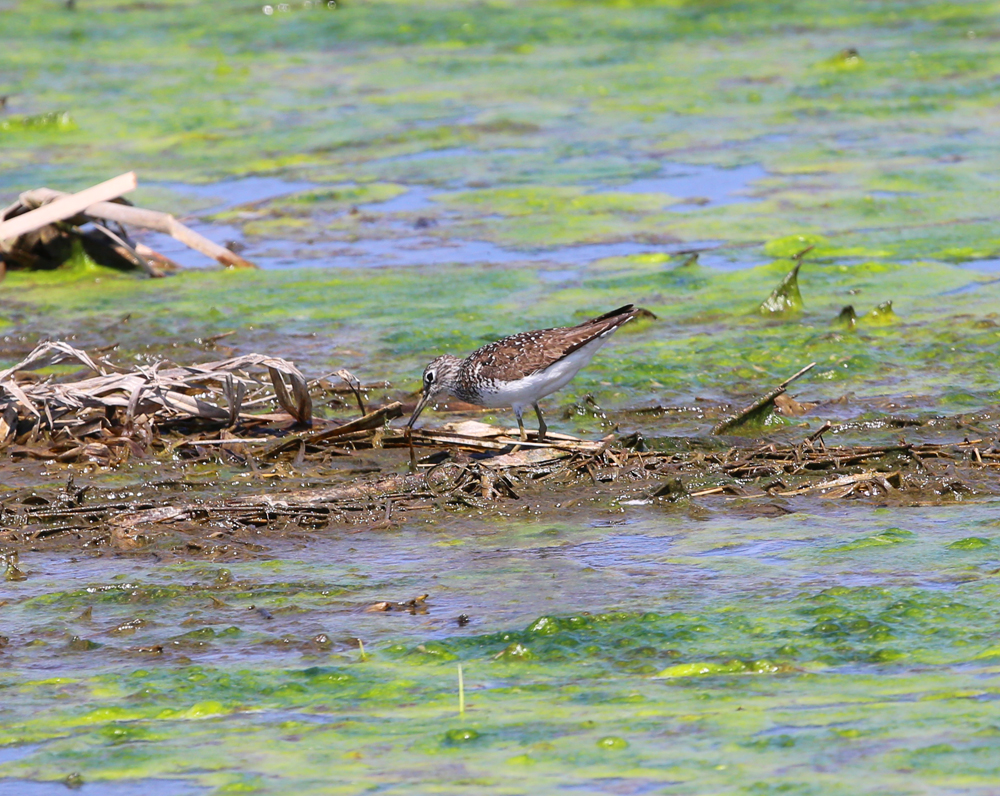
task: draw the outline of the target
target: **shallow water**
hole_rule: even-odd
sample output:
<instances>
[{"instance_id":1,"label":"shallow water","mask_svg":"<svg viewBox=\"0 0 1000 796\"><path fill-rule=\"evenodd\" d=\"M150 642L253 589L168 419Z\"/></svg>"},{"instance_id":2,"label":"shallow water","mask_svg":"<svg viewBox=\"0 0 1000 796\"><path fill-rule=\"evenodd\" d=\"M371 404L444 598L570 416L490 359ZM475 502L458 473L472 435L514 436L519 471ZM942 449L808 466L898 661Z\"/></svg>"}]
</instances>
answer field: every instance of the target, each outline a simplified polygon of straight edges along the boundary
<instances>
[{"instance_id":1,"label":"shallow water","mask_svg":"<svg viewBox=\"0 0 1000 796\"><path fill-rule=\"evenodd\" d=\"M724 501L704 501L699 508L602 507L513 523L500 517L450 516L384 531L322 532L299 538L261 536L267 551L255 561L158 563L28 554L21 561L30 579L8 590L7 702L4 740L37 743L3 762L8 777L56 776L72 748L73 765L97 779L115 775L124 762L155 792L177 792L161 782L185 771L186 784L253 780L266 793L270 778L310 793L337 771L391 788L420 782L453 792L468 775L486 792L545 787L550 777L572 765L568 786L601 791L624 772L656 789L672 784L684 793L739 786L745 772L797 788L802 776L874 776L879 788L897 788L962 766L970 793L988 793L1000 759L989 701L1000 698L994 573L1000 558L994 507L967 505L957 522L952 508L878 509L802 501L793 514L736 521ZM378 600L403 600L427 592L426 612L366 612ZM910 532L896 545L865 544L888 521ZM460 661L465 674L466 714L458 716L454 674ZM215 741L197 750L185 743L206 733ZM498 765L505 772L499 781L485 773ZM56 697L46 715L34 710ZM469 774L447 773L457 763Z\"/></svg>"},{"instance_id":2,"label":"shallow water","mask_svg":"<svg viewBox=\"0 0 1000 796\"><path fill-rule=\"evenodd\" d=\"M361 268L426 266L444 263L474 265L541 263L556 265L586 263L606 258L693 248L690 244L670 247L632 243L615 243L557 247L553 249L527 250L508 249L488 242L416 237L364 241L353 243L334 241L307 243L269 239L246 245L238 228L225 225L191 223L190 228L221 245L239 244L240 254L262 268L271 269L311 267L330 268ZM215 268L214 262L176 242L168 236L156 233L139 233L137 239L186 268ZM732 267L747 267L745 263L732 264L731 260L710 253L702 258L708 263Z\"/></svg>"},{"instance_id":3,"label":"shallow water","mask_svg":"<svg viewBox=\"0 0 1000 796\"><path fill-rule=\"evenodd\" d=\"M258 351L292 358L309 378L347 367L374 388L368 401L407 400L432 353L465 353L506 333L574 322L632 301L658 316L626 326L569 388L544 403L552 429L594 437L640 433L652 449L708 444L715 421L814 360L818 366L791 390L811 410L754 433L799 443L830 420L827 443L996 437L998 305L994 105L998 62L989 7L928 1L907 6L806 2L795 6L727 3L344 4L336 13L298 2L267 16L243 3L82 1L76 13L0 1L1 52L0 187L4 200L39 184L69 190L138 168L137 204L173 212L216 242L240 244L261 273L198 272L143 282L79 262L61 273L9 273L0 293L4 367L45 339L66 338L124 367L170 359L184 364ZM949 490L950 465L939 461L923 502L710 496L667 504L622 481L545 487L544 499L398 515L393 521L306 528L270 524L193 550L183 529L167 529L136 551L62 543L18 550L26 580L0 584L0 793L64 793L80 774L83 793L733 793L737 794L994 793L1000 773L1000 635L996 607L1000 550L996 503L985 493ZM284 461L254 472L227 462L130 461L117 469L5 459L2 494L84 485L198 498L293 487L308 479ZM801 308L763 315L759 306L809 246L800 274ZM406 461L361 454L322 476L333 483L352 468L402 472ZM210 263L153 234L142 240L195 269ZM427 593L420 608L369 612L379 602L405 603ZM856 326L836 321L846 304L856 309Z\"/></svg>"},{"instance_id":4,"label":"shallow water","mask_svg":"<svg viewBox=\"0 0 1000 796\"><path fill-rule=\"evenodd\" d=\"M657 245L627 242L517 249L482 241L405 234L387 239L350 241L295 241L270 238L248 240L239 227L206 219L217 212L276 199L318 187L313 184L265 178L246 178L203 186L187 186L177 183L160 185L179 195L187 194L212 202L201 214L184 220L188 226L214 242L234 248L261 268L319 267L332 268L425 266L445 263L471 265L543 262L549 264L579 264L606 258L658 252L710 250L717 242L699 241L670 245ZM634 183L614 189L622 191L667 193L668 183L700 188L699 197L714 196L710 204L742 200L730 194L745 185L760 169L717 169L693 166L688 172L681 168L676 176L663 177L661 188L658 180ZM440 207L431 199L440 189L416 186L407 188L393 199L357 205L358 211L392 215L418 213ZM135 238L187 268L216 267L214 262L161 233L138 231ZM754 261L737 262L709 251L702 258L702 264L720 267L749 267ZM740 175L720 183L715 175L732 171Z\"/></svg>"},{"instance_id":5,"label":"shallow water","mask_svg":"<svg viewBox=\"0 0 1000 796\"><path fill-rule=\"evenodd\" d=\"M164 191L179 195L180 199L195 198L206 204L202 212L209 214L218 212L239 206L267 201L314 188L316 184L302 180L291 181L275 177L247 176L239 178L199 184L172 182L153 183L143 187L152 192Z\"/></svg>"},{"instance_id":6,"label":"shallow water","mask_svg":"<svg viewBox=\"0 0 1000 796\"><path fill-rule=\"evenodd\" d=\"M62 782L48 783L29 780L0 779L0 796L64 796L68 791L86 796L105 794L109 796L193 796L210 792L208 788L199 786L188 781L172 779L149 779L130 781L83 783L70 788Z\"/></svg>"},{"instance_id":7,"label":"shallow water","mask_svg":"<svg viewBox=\"0 0 1000 796\"><path fill-rule=\"evenodd\" d=\"M237 226L207 222L204 217L242 206L251 206L318 188L318 184L300 181L290 182L275 178L250 177L204 185L162 183L151 187L211 203L187 224L206 237L225 246L235 243L248 258L263 268L314 266L340 268L428 265L444 263L479 264L542 262L557 264L573 264L605 258L675 250L694 251L713 247L717 242L689 242L668 246L625 242L588 245L570 245L539 249L514 249L487 242L429 237L395 237L385 240L295 242L271 239L248 241ZM719 205L757 201L747 193L753 182L768 175L758 163L730 168L666 162L659 175L605 188L619 193L658 194L692 201L673 206L675 211L686 212ZM389 200L357 204L357 211L387 215L432 212L442 209L432 198L442 190L438 187L411 185ZM163 234L140 231L137 239L186 267L206 267L214 264ZM471 154L467 148L455 148L393 157L386 160L440 159ZM711 254L701 264L717 266L731 261ZM518 149L492 151L491 155L519 153ZM741 268L760 263L744 260Z\"/></svg>"},{"instance_id":8,"label":"shallow water","mask_svg":"<svg viewBox=\"0 0 1000 796\"><path fill-rule=\"evenodd\" d=\"M615 186L611 190L626 193L648 193L669 195L682 198L699 200L688 205L680 204L672 208L678 212L693 212L701 208L743 202L760 201L747 193L754 182L768 176L768 172L759 164L721 168L713 166L678 163L664 163L658 176L636 180Z\"/></svg>"}]
</instances>

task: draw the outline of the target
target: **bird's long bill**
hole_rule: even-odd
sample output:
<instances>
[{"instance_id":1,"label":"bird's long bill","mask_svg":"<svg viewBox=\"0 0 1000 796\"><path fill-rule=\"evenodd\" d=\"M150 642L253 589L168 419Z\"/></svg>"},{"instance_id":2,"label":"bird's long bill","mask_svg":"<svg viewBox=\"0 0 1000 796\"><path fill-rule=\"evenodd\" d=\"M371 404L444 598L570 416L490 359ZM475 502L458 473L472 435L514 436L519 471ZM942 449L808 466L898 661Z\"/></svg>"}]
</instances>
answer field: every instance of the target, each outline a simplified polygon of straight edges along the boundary
<instances>
[{"instance_id":1,"label":"bird's long bill","mask_svg":"<svg viewBox=\"0 0 1000 796\"><path fill-rule=\"evenodd\" d=\"M429 402L429 397L427 393L422 393L411 417L406 425L406 428L412 428L421 413Z\"/></svg>"}]
</instances>

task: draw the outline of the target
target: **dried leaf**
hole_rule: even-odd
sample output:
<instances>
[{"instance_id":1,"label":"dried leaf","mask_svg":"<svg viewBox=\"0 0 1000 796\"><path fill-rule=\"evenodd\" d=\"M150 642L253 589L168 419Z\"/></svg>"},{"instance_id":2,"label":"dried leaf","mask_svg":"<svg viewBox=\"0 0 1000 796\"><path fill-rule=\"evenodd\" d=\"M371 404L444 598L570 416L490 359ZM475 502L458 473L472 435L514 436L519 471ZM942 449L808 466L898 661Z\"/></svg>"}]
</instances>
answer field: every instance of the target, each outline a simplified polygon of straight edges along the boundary
<instances>
[{"instance_id":1,"label":"dried leaf","mask_svg":"<svg viewBox=\"0 0 1000 796\"><path fill-rule=\"evenodd\" d=\"M359 410L362 416L367 415L360 389L360 381L349 371L345 369L337 370L336 375L342 379L348 386L354 395L358 404Z\"/></svg>"},{"instance_id":2,"label":"dried leaf","mask_svg":"<svg viewBox=\"0 0 1000 796\"><path fill-rule=\"evenodd\" d=\"M102 374L106 372L96 365L84 351L75 348L64 342L49 342L40 345L26 358L16 365L0 372L0 382L4 382L17 372L23 370L35 370L51 366L69 359L76 359L84 365L94 371Z\"/></svg>"},{"instance_id":3,"label":"dried leaf","mask_svg":"<svg viewBox=\"0 0 1000 796\"><path fill-rule=\"evenodd\" d=\"M38 418L41 418L41 414L22 389L12 381L5 382L7 383L0 384L0 388L10 393L13 398Z\"/></svg>"},{"instance_id":4,"label":"dried leaf","mask_svg":"<svg viewBox=\"0 0 1000 796\"><path fill-rule=\"evenodd\" d=\"M787 395L787 393L778 394L774 399L775 410L780 414L787 417L798 417L809 413L816 405L815 403L802 403Z\"/></svg>"}]
</instances>

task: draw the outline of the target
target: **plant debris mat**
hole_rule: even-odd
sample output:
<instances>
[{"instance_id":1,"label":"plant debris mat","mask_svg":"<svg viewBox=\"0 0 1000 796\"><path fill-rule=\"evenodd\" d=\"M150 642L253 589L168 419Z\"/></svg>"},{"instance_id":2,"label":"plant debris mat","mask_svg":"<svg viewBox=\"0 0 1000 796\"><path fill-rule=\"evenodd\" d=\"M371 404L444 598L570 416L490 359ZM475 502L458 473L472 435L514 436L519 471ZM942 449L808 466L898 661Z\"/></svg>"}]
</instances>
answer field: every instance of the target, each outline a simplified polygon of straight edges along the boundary
<instances>
[{"instance_id":1,"label":"plant debris mat","mask_svg":"<svg viewBox=\"0 0 1000 796\"><path fill-rule=\"evenodd\" d=\"M125 371L65 343L45 343L0 375L0 450L15 462L33 460L69 466L76 475L104 468L114 469L132 460L154 472L170 469L176 476L145 480L140 488L103 487L98 474L90 485L16 490L0 497L0 543L12 551L43 546L75 546L97 551L175 550L212 556L254 553L268 535L312 532L332 526L392 527L417 512L528 512L565 515L576 507L589 513L641 505L663 510L701 505L737 507L754 515L794 512L797 500L864 499L890 505L917 505L991 497L1000 493L1000 448L996 439L985 437L943 444L899 441L892 444L826 446L829 423L798 443L763 442L733 437L683 438L683 450L649 451L640 435L587 440L550 432L543 443L533 434L523 441L516 430L470 420L412 431L389 426L407 410L400 400L366 407L364 386L347 370L308 382L290 361L257 354L183 367L164 363ZM319 419L312 410L320 401L349 411L356 402L358 416L348 420ZM83 372L41 376L38 371L69 362ZM209 483L195 475L201 465L217 474Z\"/></svg>"},{"instance_id":2,"label":"plant debris mat","mask_svg":"<svg viewBox=\"0 0 1000 796\"><path fill-rule=\"evenodd\" d=\"M769 444L711 452L645 453L620 447L609 440L598 443L559 439L550 446L516 449L512 441L499 453L478 460L470 451L493 451L508 437L505 429L494 429L495 435L485 440L456 432L414 434L425 444L435 440L441 447L413 472L341 474L334 485L296 489L283 487L225 498L190 498L168 483L150 485L156 497L122 501L112 489L78 489L71 483L48 494L36 489L6 495L0 502L0 540L14 550L44 546L82 546L92 550L139 551L150 547L213 557L241 555L261 551L268 535L313 532L333 526L391 527L420 511L565 512L582 499L588 512L615 505L645 505L663 511L696 505L726 507L725 500L756 516L794 512L796 499L864 499L888 505L920 505L994 496L1000 493L1000 450L995 441L973 440L957 444L899 444L883 446L828 447L809 441L796 445ZM369 443L378 435L384 448L407 448L404 433L383 429L367 431ZM405 456L388 450L381 455L386 468L405 469Z\"/></svg>"}]
</instances>

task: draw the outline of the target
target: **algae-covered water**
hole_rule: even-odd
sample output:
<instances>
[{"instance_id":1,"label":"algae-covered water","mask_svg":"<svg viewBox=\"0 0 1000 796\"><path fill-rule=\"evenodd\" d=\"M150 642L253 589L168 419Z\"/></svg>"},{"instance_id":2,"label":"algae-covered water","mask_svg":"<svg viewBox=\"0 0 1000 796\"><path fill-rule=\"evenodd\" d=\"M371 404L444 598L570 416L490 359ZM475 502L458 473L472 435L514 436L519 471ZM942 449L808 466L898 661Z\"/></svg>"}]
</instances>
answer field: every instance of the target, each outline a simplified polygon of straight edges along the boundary
<instances>
[{"instance_id":1,"label":"algae-covered water","mask_svg":"<svg viewBox=\"0 0 1000 796\"><path fill-rule=\"evenodd\" d=\"M0 0L0 199L43 184L68 191L136 168L136 203L172 211L213 239L238 243L261 272L190 271L165 280L140 280L80 260L54 273L10 272L0 287L0 359L6 368L43 339L67 339L124 367L166 359L185 364L256 351L291 358L310 379L347 367L372 388L368 400L406 399L430 355L468 350L512 331L570 323L632 301L655 315L625 327L569 387L544 401L551 428L592 438L640 433L654 449L703 443L724 407L742 405L814 360L818 365L791 389L810 412L756 432L764 439L799 442L829 420L828 443L996 441L1000 239L997 235L996 2L404 2L284 3L94 0ZM545 487L535 496L462 509L431 506L368 524L220 526L205 539L166 532L131 550L57 537L13 544L12 513L0 513L7 578L0 583L0 794L363 793L995 793L1000 781L1000 515L995 502L941 462L921 499L708 496L664 504L621 483ZM57 496L69 478L109 499L203 499L314 484L317 474L289 464L186 463L172 456L109 467L2 458L0 497ZM762 315L758 307L805 251L798 280L802 306ZM354 468L403 473L404 455L359 453ZM143 239L195 267L206 264L151 235ZM475 417L510 424L504 413Z\"/></svg>"},{"instance_id":2,"label":"algae-covered water","mask_svg":"<svg viewBox=\"0 0 1000 796\"><path fill-rule=\"evenodd\" d=\"M779 517L739 517L722 505L677 511L597 509L541 519L441 517L387 531L366 530L272 543L256 561L216 564L60 556L24 556L29 578L9 593L3 624L12 637L4 652L4 775L16 779L57 779L77 770L89 781L147 778L154 793L158 780L185 780L195 792L346 793L402 789L421 792L788 792L993 792L1000 771L995 703L1000 696L996 571L1000 561L996 513L984 507L886 510L809 505ZM365 612L375 601L429 594L425 612ZM458 664L463 668L465 711L459 712Z\"/></svg>"}]
</instances>

